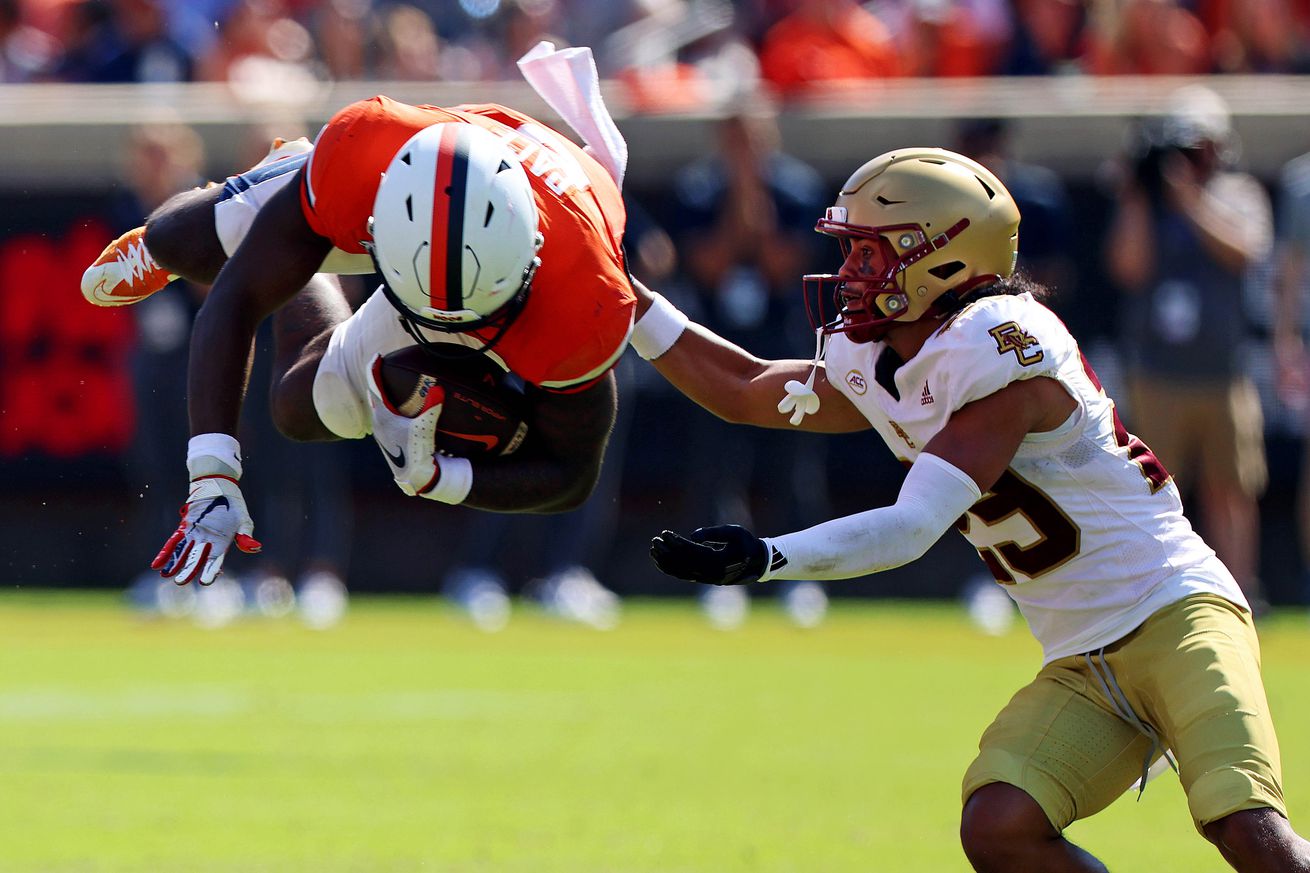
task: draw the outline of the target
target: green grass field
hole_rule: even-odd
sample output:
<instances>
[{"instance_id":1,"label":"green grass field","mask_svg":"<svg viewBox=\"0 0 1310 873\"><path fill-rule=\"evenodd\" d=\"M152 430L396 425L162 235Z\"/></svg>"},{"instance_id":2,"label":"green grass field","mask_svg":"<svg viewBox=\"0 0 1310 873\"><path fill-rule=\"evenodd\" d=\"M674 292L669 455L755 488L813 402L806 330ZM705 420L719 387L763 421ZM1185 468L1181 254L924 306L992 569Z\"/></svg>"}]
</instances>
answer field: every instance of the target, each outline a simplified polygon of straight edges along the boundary
<instances>
[{"instance_id":1,"label":"green grass field","mask_svg":"<svg viewBox=\"0 0 1310 873\"><path fill-rule=\"evenodd\" d=\"M713 632L689 603L628 603L621 628L607 634L561 624L522 608L504 633L484 636L433 599L356 599L346 624L330 632L307 631L291 620L248 619L218 631L135 616L106 594L11 594L0 605L0 871L441 871L445 873L733 873L737 871L966 871L956 836L959 779L989 718L1038 667L1038 649L1021 627L998 639L978 635L954 606L838 602L827 624L814 631L796 631L769 604L759 604L743 631ZM1141 803L1127 797L1070 834L1118 871L1216 871L1227 869L1193 829L1175 776L1153 781ZM1266 676L1283 743L1286 783L1294 823L1310 830L1310 622L1290 611L1262 625Z\"/></svg>"}]
</instances>

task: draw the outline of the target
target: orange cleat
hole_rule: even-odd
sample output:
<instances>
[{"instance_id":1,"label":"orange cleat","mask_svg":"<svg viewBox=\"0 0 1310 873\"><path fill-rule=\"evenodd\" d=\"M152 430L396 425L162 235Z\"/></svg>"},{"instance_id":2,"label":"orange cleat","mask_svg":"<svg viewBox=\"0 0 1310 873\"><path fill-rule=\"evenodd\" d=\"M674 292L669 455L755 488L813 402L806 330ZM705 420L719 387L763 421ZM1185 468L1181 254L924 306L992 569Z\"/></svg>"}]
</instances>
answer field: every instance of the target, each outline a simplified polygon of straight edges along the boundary
<instances>
[{"instance_id":1,"label":"orange cleat","mask_svg":"<svg viewBox=\"0 0 1310 873\"><path fill-rule=\"evenodd\" d=\"M160 290L177 278L158 265L145 247L144 240L145 227L141 226L127 232L111 243L84 273L81 282L82 293L88 301L98 306L111 307L134 304Z\"/></svg>"}]
</instances>

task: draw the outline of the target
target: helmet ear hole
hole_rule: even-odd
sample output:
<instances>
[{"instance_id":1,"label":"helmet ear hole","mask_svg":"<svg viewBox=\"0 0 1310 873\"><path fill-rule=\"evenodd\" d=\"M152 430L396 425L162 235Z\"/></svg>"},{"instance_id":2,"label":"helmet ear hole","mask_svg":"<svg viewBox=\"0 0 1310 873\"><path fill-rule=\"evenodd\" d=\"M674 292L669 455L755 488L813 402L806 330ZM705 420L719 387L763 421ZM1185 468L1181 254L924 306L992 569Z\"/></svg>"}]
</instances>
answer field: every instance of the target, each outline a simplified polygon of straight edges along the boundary
<instances>
[{"instance_id":1,"label":"helmet ear hole","mask_svg":"<svg viewBox=\"0 0 1310 873\"><path fill-rule=\"evenodd\" d=\"M952 261L931 268L927 271L935 277L943 281L947 280L952 276L965 269L965 264L960 261Z\"/></svg>"}]
</instances>

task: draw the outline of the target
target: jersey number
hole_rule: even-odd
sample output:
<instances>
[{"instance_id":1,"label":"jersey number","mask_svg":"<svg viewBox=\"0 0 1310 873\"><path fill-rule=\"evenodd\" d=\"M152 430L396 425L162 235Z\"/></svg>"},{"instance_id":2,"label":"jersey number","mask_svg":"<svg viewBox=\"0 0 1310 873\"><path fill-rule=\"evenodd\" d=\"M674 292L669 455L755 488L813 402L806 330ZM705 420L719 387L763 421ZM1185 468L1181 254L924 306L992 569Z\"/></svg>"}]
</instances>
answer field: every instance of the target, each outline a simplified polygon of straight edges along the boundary
<instances>
[{"instance_id":1,"label":"jersey number","mask_svg":"<svg viewBox=\"0 0 1310 873\"><path fill-rule=\"evenodd\" d=\"M1141 440L1127 431L1118 414L1117 408L1112 408L1114 432L1117 445L1128 450L1128 459L1137 466L1148 483L1151 494L1155 494L1170 481L1171 475L1146 444ZM1081 355L1082 364L1085 373L1095 388L1104 395L1102 384L1092 368L1085 355Z\"/></svg>"},{"instance_id":2,"label":"jersey number","mask_svg":"<svg viewBox=\"0 0 1310 873\"><path fill-rule=\"evenodd\" d=\"M1024 547L1013 541L977 547L981 557L999 583L1009 585L1017 584L1012 570L1034 579L1059 567L1079 554L1081 544L1081 529L1045 493L1010 470L1006 470L989 491L960 518L956 528L966 535L974 519L990 527L1017 515L1025 518L1040 539Z\"/></svg>"}]
</instances>

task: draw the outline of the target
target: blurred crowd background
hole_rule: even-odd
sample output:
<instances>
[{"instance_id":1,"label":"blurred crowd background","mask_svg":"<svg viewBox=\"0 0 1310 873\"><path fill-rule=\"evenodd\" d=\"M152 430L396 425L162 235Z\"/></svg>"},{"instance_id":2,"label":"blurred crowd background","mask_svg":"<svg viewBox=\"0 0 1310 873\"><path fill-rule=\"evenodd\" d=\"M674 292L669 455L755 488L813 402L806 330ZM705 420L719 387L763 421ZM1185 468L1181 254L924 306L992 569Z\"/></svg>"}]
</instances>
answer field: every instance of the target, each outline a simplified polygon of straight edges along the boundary
<instances>
[{"instance_id":1,"label":"blurred crowd background","mask_svg":"<svg viewBox=\"0 0 1310 873\"><path fill-rule=\"evenodd\" d=\"M594 47L601 75L626 80L652 103L688 102L723 89L742 89L760 80L783 95L801 92L819 82L870 78L1062 75L1177 75L1304 72L1310 62L1310 3L1305 0L872 0L520 0L416 0L407 4L380 0L0 0L0 77L6 82L72 82L273 81L289 87L299 79L365 79L480 82L518 78L514 61L540 39Z\"/></svg>"},{"instance_id":2,"label":"blurred crowd background","mask_svg":"<svg viewBox=\"0 0 1310 873\"><path fill-rule=\"evenodd\" d=\"M379 0L2 0L0 4L0 74L4 81L63 81L67 83L158 83L162 81L274 81L290 86L298 79L491 81L517 78L514 61L540 39L594 48L601 76L624 78L653 102L694 100L723 87L738 88L758 78L781 94L800 92L818 81L915 76L1195 75L1210 73L1297 73L1309 64L1310 4L1305 0L871 0L614 0L417 0L409 4Z\"/></svg>"},{"instance_id":3,"label":"blurred crowd background","mask_svg":"<svg viewBox=\"0 0 1310 873\"><path fill-rule=\"evenodd\" d=\"M206 289L180 283L134 308L98 311L81 300L77 278L104 245L174 193L242 170L261 158L271 137L307 134L341 104L384 87L402 100L511 101L525 95L514 61L540 40L593 47L606 92L631 143L628 249L635 273L723 335L766 357L813 354L798 277L838 267L836 246L812 230L845 175L888 146L917 144L955 148L987 164L1009 187L1021 206L1020 267L1055 290L1052 306L1069 323L1128 422L1176 475L1195 521L1258 602L1305 604L1302 459L1310 382L1303 345L1304 257L1310 253L1310 159L1294 159L1310 145L1310 0L417 0L0 0L0 155L0 344L0 561L6 585L122 587L153 609L163 588L143 569L172 526L184 489L186 339ZM727 428L673 392L635 357L621 362L622 409L601 487L582 511L552 518L493 516L401 497L371 442L307 447L285 443L268 425L258 359L245 421L246 485L265 555L231 560L226 611L291 609L295 590L308 621L331 624L349 591L446 592L490 630L504 623L510 594L524 594L564 617L612 627L625 594L689 594L689 586L658 576L645 556L647 539L660 530L733 520L775 534L894 500L902 470L873 434L825 437ZM1034 135L1034 93L1014 83L1112 81L1152 111L1121 122L1094 159L1060 150L1058 111ZM832 594L950 597L996 588L964 540L950 537L914 567L831 586ZM827 597L818 586L774 586L799 625L821 621ZM739 589L703 591L709 620L730 628L747 614ZM1269 143L1258 114L1299 139ZM1253 114L1247 105L1277 92L1283 103ZM945 91L944 79L984 82L972 91ZM358 303L373 286L351 277L346 288ZM920 100L954 94L956 111ZM861 106L827 122L822 107ZM917 141L879 143L906 129Z\"/></svg>"}]
</instances>

